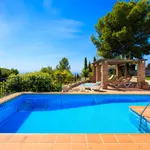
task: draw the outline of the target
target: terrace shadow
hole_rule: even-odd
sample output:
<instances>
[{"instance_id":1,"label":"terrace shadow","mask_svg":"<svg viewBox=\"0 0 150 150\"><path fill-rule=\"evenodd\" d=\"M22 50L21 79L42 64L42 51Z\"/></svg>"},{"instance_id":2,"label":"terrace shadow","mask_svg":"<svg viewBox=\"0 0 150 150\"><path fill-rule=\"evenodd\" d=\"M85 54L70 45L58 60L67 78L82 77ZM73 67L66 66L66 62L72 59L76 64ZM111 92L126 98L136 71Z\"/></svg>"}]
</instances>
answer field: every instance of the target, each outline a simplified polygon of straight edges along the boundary
<instances>
[{"instance_id":1,"label":"terrace shadow","mask_svg":"<svg viewBox=\"0 0 150 150\"><path fill-rule=\"evenodd\" d=\"M16 113L0 124L0 133L16 133L21 126L28 117L32 112L18 112Z\"/></svg>"}]
</instances>

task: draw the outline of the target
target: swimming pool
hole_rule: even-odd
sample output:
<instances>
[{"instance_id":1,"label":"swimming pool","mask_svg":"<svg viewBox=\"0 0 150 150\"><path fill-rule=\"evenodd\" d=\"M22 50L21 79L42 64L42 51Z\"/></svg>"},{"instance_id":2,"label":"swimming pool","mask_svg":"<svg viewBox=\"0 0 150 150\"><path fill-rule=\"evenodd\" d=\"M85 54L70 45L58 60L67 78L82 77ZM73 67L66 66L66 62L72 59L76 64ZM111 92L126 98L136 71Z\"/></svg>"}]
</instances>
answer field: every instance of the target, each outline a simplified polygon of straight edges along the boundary
<instances>
[{"instance_id":1,"label":"swimming pool","mask_svg":"<svg viewBox=\"0 0 150 150\"><path fill-rule=\"evenodd\" d=\"M136 127L130 122L130 113L129 106L133 105L138 106L144 105L145 106L150 99L150 95L105 95L83 94L24 94L0 105L0 133L140 133Z\"/></svg>"}]
</instances>

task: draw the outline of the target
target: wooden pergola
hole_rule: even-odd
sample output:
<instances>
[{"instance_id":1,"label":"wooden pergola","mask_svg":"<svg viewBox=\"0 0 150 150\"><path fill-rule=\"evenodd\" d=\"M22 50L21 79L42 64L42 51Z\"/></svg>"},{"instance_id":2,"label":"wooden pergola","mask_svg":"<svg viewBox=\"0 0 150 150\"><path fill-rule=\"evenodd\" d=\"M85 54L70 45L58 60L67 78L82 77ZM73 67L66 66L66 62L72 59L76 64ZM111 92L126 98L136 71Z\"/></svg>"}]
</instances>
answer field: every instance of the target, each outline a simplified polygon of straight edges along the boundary
<instances>
[{"instance_id":1,"label":"wooden pergola","mask_svg":"<svg viewBox=\"0 0 150 150\"><path fill-rule=\"evenodd\" d=\"M93 74L92 81L95 82L101 81L102 87L103 89L107 89L108 83L108 66L111 65L115 65L116 67L116 74L118 78L121 76L121 67L124 66L124 76L127 77L127 65L125 64L137 64L137 86L138 88L142 88L142 86L141 86L144 81L145 83L145 63L146 59L135 59L125 60L109 59L101 59L99 60L94 62L93 65Z\"/></svg>"}]
</instances>

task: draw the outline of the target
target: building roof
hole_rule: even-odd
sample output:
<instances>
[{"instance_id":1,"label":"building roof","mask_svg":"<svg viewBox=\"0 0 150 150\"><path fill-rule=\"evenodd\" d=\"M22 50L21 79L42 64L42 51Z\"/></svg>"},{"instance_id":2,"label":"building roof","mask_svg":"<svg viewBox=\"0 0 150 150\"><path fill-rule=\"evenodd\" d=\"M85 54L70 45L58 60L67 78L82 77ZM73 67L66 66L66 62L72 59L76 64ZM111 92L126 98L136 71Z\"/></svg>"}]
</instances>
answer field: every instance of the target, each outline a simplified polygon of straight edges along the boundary
<instances>
[{"instance_id":1,"label":"building roof","mask_svg":"<svg viewBox=\"0 0 150 150\"><path fill-rule=\"evenodd\" d=\"M104 62L105 62L109 65L123 64L128 63L138 63L140 61L145 61L148 59L130 59L126 60L120 59L102 59L98 60L92 63L94 64L98 64L99 63L100 64Z\"/></svg>"}]
</instances>

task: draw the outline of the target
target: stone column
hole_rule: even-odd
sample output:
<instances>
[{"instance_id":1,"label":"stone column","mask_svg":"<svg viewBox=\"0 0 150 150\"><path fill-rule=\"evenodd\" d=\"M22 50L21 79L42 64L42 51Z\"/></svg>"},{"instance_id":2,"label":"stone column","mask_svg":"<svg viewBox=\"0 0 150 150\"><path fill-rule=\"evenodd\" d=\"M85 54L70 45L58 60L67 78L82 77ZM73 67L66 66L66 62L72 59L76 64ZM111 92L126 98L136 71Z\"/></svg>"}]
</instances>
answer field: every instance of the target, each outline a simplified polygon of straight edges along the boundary
<instances>
[{"instance_id":1,"label":"stone column","mask_svg":"<svg viewBox=\"0 0 150 150\"><path fill-rule=\"evenodd\" d=\"M121 73L121 68L117 63L116 68L116 74L118 78L122 76Z\"/></svg>"},{"instance_id":2,"label":"stone column","mask_svg":"<svg viewBox=\"0 0 150 150\"><path fill-rule=\"evenodd\" d=\"M101 81L101 66L98 64L97 63L96 70L96 82Z\"/></svg>"},{"instance_id":3,"label":"stone column","mask_svg":"<svg viewBox=\"0 0 150 150\"><path fill-rule=\"evenodd\" d=\"M144 81L145 83L145 61L138 60L140 61L138 61L137 72L137 86L138 88L142 88L142 86L141 86Z\"/></svg>"},{"instance_id":4,"label":"stone column","mask_svg":"<svg viewBox=\"0 0 150 150\"><path fill-rule=\"evenodd\" d=\"M103 63L102 61L101 72L101 79L102 89L107 89L108 81L108 65L106 61L104 61Z\"/></svg>"},{"instance_id":5,"label":"stone column","mask_svg":"<svg viewBox=\"0 0 150 150\"><path fill-rule=\"evenodd\" d=\"M101 63L99 66L99 81L101 81Z\"/></svg>"},{"instance_id":6,"label":"stone column","mask_svg":"<svg viewBox=\"0 0 150 150\"><path fill-rule=\"evenodd\" d=\"M92 82L96 82L96 67L94 63L92 69L93 77Z\"/></svg>"}]
</instances>

